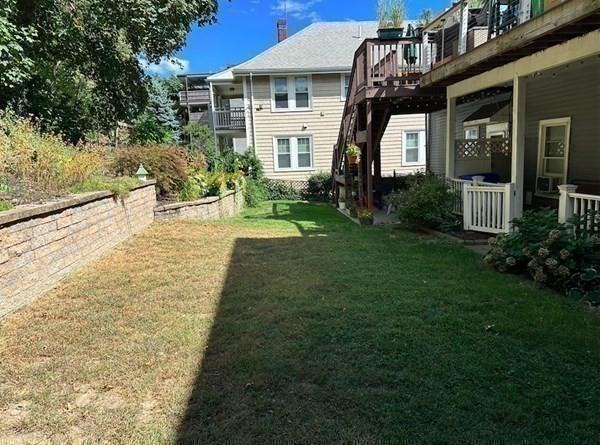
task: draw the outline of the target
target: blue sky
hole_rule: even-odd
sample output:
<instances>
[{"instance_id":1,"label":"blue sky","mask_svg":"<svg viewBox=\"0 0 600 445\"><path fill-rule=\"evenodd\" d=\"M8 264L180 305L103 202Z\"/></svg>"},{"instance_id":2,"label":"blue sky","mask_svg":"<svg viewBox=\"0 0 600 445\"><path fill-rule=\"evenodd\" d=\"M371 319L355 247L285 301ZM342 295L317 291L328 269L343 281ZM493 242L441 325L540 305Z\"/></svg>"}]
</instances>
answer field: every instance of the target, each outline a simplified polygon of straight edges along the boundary
<instances>
[{"instance_id":1,"label":"blue sky","mask_svg":"<svg viewBox=\"0 0 600 445\"><path fill-rule=\"evenodd\" d=\"M233 0L229 1L219 0L218 23L201 28L195 27L188 37L186 46L177 56L180 66L170 61L164 61L158 66L152 67L150 71L159 74L186 72L194 73L205 72L217 72L228 65L241 63L266 49L276 43L276 20L283 17L283 0ZM316 21L374 20L376 16L376 8L377 0L287 0L288 24L289 33L292 34ZM408 19L417 18L422 9L430 8L436 13L451 5L451 0L405 0Z\"/></svg>"}]
</instances>

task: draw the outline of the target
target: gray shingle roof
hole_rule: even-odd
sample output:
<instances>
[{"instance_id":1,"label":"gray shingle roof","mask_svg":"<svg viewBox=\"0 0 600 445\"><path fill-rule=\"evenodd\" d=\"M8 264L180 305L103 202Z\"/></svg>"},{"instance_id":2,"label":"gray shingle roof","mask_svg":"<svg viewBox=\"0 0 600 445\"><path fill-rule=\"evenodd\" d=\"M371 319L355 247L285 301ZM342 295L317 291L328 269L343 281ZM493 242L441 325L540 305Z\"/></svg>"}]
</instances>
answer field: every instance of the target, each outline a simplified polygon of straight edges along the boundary
<instances>
[{"instance_id":1,"label":"gray shingle roof","mask_svg":"<svg viewBox=\"0 0 600 445\"><path fill-rule=\"evenodd\" d=\"M335 71L351 71L353 55L364 39L376 37L378 25L376 21L365 21L359 22L347 21L345 22L318 22L311 25L249 60L232 68L234 73L242 74L251 72L258 73L312 71L316 72Z\"/></svg>"}]
</instances>

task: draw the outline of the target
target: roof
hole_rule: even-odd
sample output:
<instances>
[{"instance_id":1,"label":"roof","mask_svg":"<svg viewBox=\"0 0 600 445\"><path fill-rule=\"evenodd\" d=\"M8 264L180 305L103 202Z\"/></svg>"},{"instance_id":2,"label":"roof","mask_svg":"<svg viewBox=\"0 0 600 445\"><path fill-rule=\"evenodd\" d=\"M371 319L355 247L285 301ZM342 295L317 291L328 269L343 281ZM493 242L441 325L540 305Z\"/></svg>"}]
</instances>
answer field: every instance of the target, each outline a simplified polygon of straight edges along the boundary
<instances>
[{"instance_id":1,"label":"roof","mask_svg":"<svg viewBox=\"0 0 600 445\"><path fill-rule=\"evenodd\" d=\"M234 80L234 77L232 72L232 68L229 68L222 71L212 75L206 79L210 82L229 82Z\"/></svg>"},{"instance_id":2,"label":"roof","mask_svg":"<svg viewBox=\"0 0 600 445\"><path fill-rule=\"evenodd\" d=\"M482 121L494 121L494 117L502 112L504 112L511 101L505 100L506 101L494 102L484 105L478 109L466 118L464 119L464 123L476 123Z\"/></svg>"},{"instance_id":3,"label":"roof","mask_svg":"<svg viewBox=\"0 0 600 445\"><path fill-rule=\"evenodd\" d=\"M307 71L318 72L345 72L351 70L354 54L365 38L375 38L377 35L378 21L346 21L344 22L316 22L251 59L232 68L234 74L290 72L303 72ZM412 22L406 21L405 26Z\"/></svg>"}]
</instances>

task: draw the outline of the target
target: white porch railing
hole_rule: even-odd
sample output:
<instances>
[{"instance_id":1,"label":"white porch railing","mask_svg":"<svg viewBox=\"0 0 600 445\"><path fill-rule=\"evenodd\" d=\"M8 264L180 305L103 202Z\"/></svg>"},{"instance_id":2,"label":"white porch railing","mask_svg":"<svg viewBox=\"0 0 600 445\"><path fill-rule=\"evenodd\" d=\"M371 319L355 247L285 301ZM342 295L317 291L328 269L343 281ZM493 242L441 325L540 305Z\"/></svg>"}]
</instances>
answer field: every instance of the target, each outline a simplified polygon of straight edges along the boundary
<instances>
[{"instance_id":1,"label":"white porch railing","mask_svg":"<svg viewBox=\"0 0 600 445\"><path fill-rule=\"evenodd\" d=\"M578 186L566 184L558 186L560 194L559 203L559 221L564 223L568 221L572 216L577 215L582 216L589 212L600 212L600 195L596 195L576 193L577 187Z\"/></svg>"},{"instance_id":2,"label":"white porch railing","mask_svg":"<svg viewBox=\"0 0 600 445\"><path fill-rule=\"evenodd\" d=\"M508 232L513 218L512 200L513 184L496 184L474 181L449 178L447 182L455 197L453 212L463 215L464 229L488 233L497 233Z\"/></svg>"},{"instance_id":3,"label":"white porch railing","mask_svg":"<svg viewBox=\"0 0 600 445\"><path fill-rule=\"evenodd\" d=\"M465 185L463 218L465 230L471 230L488 233L497 233L508 232L510 229L510 223L513 218L512 206L511 199L513 187L512 183L504 184L497 184L493 186L474 183Z\"/></svg>"}]
</instances>

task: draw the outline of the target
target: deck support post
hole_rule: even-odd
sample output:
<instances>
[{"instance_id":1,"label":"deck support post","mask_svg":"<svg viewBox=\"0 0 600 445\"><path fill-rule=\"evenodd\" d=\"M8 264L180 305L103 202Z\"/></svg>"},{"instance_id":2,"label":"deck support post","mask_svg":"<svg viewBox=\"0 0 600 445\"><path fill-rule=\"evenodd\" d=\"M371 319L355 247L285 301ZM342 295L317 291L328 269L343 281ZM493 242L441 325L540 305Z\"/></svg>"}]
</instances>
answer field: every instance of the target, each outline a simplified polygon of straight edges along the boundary
<instances>
[{"instance_id":1,"label":"deck support post","mask_svg":"<svg viewBox=\"0 0 600 445\"><path fill-rule=\"evenodd\" d=\"M515 76L513 83L512 114L512 134L511 179L514 189L511 199L513 201L512 208L512 213L513 217L517 218L521 216L523 212L524 180L525 135L526 88L526 78Z\"/></svg>"},{"instance_id":2,"label":"deck support post","mask_svg":"<svg viewBox=\"0 0 600 445\"><path fill-rule=\"evenodd\" d=\"M446 135L446 166L445 170L447 178L454 178L455 170L455 150L456 128L456 97L447 97L447 107L446 112L447 112Z\"/></svg>"},{"instance_id":3,"label":"deck support post","mask_svg":"<svg viewBox=\"0 0 600 445\"><path fill-rule=\"evenodd\" d=\"M373 138L374 134L373 129L373 107L371 102L367 100L366 107L367 140L366 145L366 185L367 200L366 204L368 208L373 208L373 176L372 172L373 158Z\"/></svg>"},{"instance_id":4,"label":"deck support post","mask_svg":"<svg viewBox=\"0 0 600 445\"><path fill-rule=\"evenodd\" d=\"M460 12L459 33L458 52L460 56L465 53L467 49L467 38L469 15L469 1L463 0L461 5Z\"/></svg>"}]
</instances>

